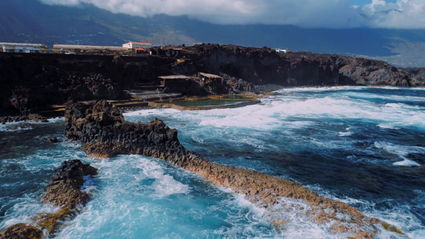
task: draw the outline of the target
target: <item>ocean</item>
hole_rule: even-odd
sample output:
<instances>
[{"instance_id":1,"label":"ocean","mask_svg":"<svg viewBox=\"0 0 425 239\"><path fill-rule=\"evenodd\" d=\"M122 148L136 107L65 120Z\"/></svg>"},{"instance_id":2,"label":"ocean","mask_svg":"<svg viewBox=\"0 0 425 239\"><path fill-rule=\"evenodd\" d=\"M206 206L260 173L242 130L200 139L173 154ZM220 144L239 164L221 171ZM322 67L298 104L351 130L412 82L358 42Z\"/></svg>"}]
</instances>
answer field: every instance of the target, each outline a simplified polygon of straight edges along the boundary
<instances>
[{"instance_id":1,"label":"ocean","mask_svg":"<svg viewBox=\"0 0 425 239\"><path fill-rule=\"evenodd\" d=\"M216 163L258 171L295 181L322 196L345 202L357 208L365 215L378 218L400 228L404 235L382 230L376 238L425 238L425 89L350 87L333 87L329 88L296 88L284 89L262 98L260 104L238 108L197 111L180 111L172 109L151 109L124 113L126 120L148 122L155 117L164 121L169 127L178 129L179 140L187 148ZM63 135L64 118L56 118L47 123L11 123L0 126L0 230L19 222L29 222L29 218L40 212L53 212L59 209L40 203L40 199L45 192L52 172L65 160L79 159L99 169L98 175L93 178L88 178L83 188L92 194L92 199L74 220L66 222L67 226L58 234L56 238L346 238L354 235L330 233L329 225L319 225L308 220L305 215L295 214L291 211L281 217L290 222L282 228L276 228L268 219L266 209L258 208L243 197L227 189L218 187L200 177L161 160L140 155L121 155L103 160L87 158L79 143L68 142ZM51 136L60 138L62 142L55 144L44 139Z\"/></svg>"}]
</instances>

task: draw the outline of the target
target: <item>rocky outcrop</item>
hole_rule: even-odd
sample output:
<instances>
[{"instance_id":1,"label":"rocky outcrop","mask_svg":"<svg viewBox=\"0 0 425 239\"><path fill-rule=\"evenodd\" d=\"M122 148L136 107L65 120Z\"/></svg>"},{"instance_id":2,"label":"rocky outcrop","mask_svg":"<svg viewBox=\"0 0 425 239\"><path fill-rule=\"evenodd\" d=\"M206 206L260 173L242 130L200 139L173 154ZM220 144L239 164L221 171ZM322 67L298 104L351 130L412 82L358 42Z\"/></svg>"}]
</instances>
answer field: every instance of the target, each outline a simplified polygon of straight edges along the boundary
<instances>
[{"instance_id":1,"label":"rocky outcrop","mask_svg":"<svg viewBox=\"0 0 425 239\"><path fill-rule=\"evenodd\" d=\"M66 122L65 129L65 136L71 140L81 140L84 151L90 156L95 157L109 157L119 153L128 154L162 154L168 152L173 152L180 156L184 154L184 149L179 142L177 136L177 130L168 128L161 120L155 118L149 124L141 123L126 122L118 109L114 107L106 101L94 101L88 104L78 103L73 103L73 101L68 101L65 113Z\"/></svg>"},{"instance_id":2,"label":"rocky outcrop","mask_svg":"<svg viewBox=\"0 0 425 239\"><path fill-rule=\"evenodd\" d=\"M48 122L47 118L45 118L45 117L38 114L30 114L27 116L28 120L31 120L37 122Z\"/></svg>"},{"instance_id":3,"label":"rocky outcrop","mask_svg":"<svg viewBox=\"0 0 425 239\"><path fill-rule=\"evenodd\" d=\"M415 83L417 79L412 75L408 72L390 65L384 62L360 58L348 57L344 57L340 64L341 67L339 69L341 79L347 81L351 81L358 85L368 85L373 86L378 85L382 85L403 87L418 86L421 84ZM425 79L422 79L423 83L425 84Z\"/></svg>"},{"instance_id":4,"label":"rocky outcrop","mask_svg":"<svg viewBox=\"0 0 425 239\"><path fill-rule=\"evenodd\" d=\"M5 229L0 232L0 239L41 239L43 235L43 233L40 229L36 228L33 226L22 223L18 223L18 224L13 225Z\"/></svg>"},{"instance_id":5,"label":"rocky outcrop","mask_svg":"<svg viewBox=\"0 0 425 239\"><path fill-rule=\"evenodd\" d=\"M137 57L121 57L110 55L103 56L99 55L75 55L53 54L20 54L0 53L0 71L3 75L0 79L0 116L9 115L27 115L29 110L40 109L56 104L64 104L71 97L77 100L110 99L124 99L128 97L124 90L133 89L137 84L151 82L159 75L163 74L164 69L160 69L161 65L168 64L176 60L169 58Z\"/></svg>"},{"instance_id":6,"label":"rocky outcrop","mask_svg":"<svg viewBox=\"0 0 425 239\"><path fill-rule=\"evenodd\" d=\"M378 231L374 225L382 222L377 219L369 218L356 209L347 204L323 197L295 182L254 171L215 164L196 153L185 149L180 143L177 136L177 130L168 128L160 119L153 119L150 124L126 122L118 110L105 101L96 101L86 105L79 103L74 103L70 101L67 105L66 114L66 127L65 134L70 140L82 140L84 150L89 156L102 157L107 157L117 154L139 154L162 159L203 177L216 185L231 189L237 193L244 194L246 198L260 207L265 207L274 210L285 210L294 211L319 224L330 225L329 230L334 232L355 234L357 238L370 238ZM290 203L286 205L284 198L301 200L308 204L308 210L297 205ZM278 214L270 213L269 217L271 222L285 222L288 218L279 218Z\"/></svg>"},{"instance_id":7,"label":"rocky outcrop","mask_svg":"<svg viewBox=\"0 0 425 239\"><path fill-rule=\"evenodd\" d=\"M87 193L80 190L84 183L83 177L89 175L96 175L98 170L94 168L87 164L83 164L80 160L70 160L62 163L61 167L54 171L51 179L46 193L42 199L42 202L47 203L52 203L55 207L60 206L64 206L70 208L74 208L78 205L85 205L88 201L90 197Z\"/></svg>"},{"instance_id":8,"label":"rocky outcrop","mask_svg":"<svg viewBox=\"0 0 425 239\"><path fill-rule=\"evenodd\" d=\"M56 207L61 207L61 209L55 213L40 213L30 218L32 225L21 223L13 225L5 229L0 232L0 239L6 238L33 239L41 239L44 235L42 231L43 230L47 231L47 235L49 238L54 236L61 228L65 226L64 222L73 219L79 212L77 206L83 206L88 202L90 195L80 189L84 183L84 176L97 174L97 169L94 168L87 164L83 164L80 160L70 160L63 162L60 168L56 169L53 173L46 193L43 197L41 201L45 203L49 203Z\"/></svg>"},{"instance_id":9,"label":"rocky outcrop","mask_svg":"<svg viewBox=\"0 0 425 239\"><path fill-rule=\"evenodd\" d=\"M317 54L305 52L289 53L285 54L276 52L269 48L250 48L231 45L225 45L203 44L190 47L186 49L193 54L189 56L193 61L197 70L217 74L223 73L229 76L246 81L255 85L272 84L284 86L360 85L381 85L406 87L425 86L425 77L419 74L410 73L403 69L399 69L384 62L348 56L321 54Z\"/></svg>"},{"instance_id":10,"label":"rocky outcrop","mask_svg":"<svg viewBox=\"0 0 425 239\"><path fill-rule=\"evenodd\" d=\"M16 116L10 116L0 117L0 123L5 124L3 123L14 122L27 121L29 120L37 122L48 122L47 118L41 115L37 114L28 114L30 115Z\"/></svg>"},{"instance_id":11,"label":"rocky outcrop","mask_svg":"<svg viewBox=\"0 0 425 239\"><path fill-rule=\"evenodd\" d=\"M60 140L56 137L47 137L46 136L45 141L53 143L58 143L62 141Z\"/></svg>"},{"instance_id":12,"label":"rocky outcrop","mask_svg":"<svg viewBox=\"0 0 425 239\"><path fill-rule=\"evenodd\" d=\"M27 116L3 116L5 117L0 117L0 123L4 124L6 123L13 122L17 122L24 121L28 119Z\"/></svg>"}]
</instances>

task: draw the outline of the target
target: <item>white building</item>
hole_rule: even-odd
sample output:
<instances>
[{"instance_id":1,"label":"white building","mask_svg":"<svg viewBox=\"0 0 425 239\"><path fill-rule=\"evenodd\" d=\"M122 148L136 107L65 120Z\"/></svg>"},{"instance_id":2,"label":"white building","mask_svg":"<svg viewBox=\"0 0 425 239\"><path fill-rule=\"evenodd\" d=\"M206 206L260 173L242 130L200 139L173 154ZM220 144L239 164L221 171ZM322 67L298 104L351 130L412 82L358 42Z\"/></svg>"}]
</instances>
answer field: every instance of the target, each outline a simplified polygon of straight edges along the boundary
<instances>
[{"instance_id":1,"label":"white building","mask_svg":"<svg viewBox=\"0 0 425 239\"><path fill-rule=\"evenodd\" d=\"M287 53L287 49L276 49L276 52L281 53Z\"/></svg>"},{"instance_id":2,"label":"white building","mask_svg":"<svg viewBox=\"0 0 425 239\"><path fill-rule=\"evenodd\" d=\"M152 44L150 43L133 42L132 42L128 42L130 43L126 43L122 45L124 47L130 49L144 49L152 47Z\"/></svg>"},{"instance_id":3,"label":"white building","mask_svg":"<svg viewBox=\"0 0 425 239\"><path fill-rule=\"evenodd\" d=\"M40 48L48 48L44 45L43 44L39 44L19 43L12 43L0 42L0 47L2 47L3 51L3 52L7 52L26 53L38 53L40 52Z\"/></svg>"}]
</instances>

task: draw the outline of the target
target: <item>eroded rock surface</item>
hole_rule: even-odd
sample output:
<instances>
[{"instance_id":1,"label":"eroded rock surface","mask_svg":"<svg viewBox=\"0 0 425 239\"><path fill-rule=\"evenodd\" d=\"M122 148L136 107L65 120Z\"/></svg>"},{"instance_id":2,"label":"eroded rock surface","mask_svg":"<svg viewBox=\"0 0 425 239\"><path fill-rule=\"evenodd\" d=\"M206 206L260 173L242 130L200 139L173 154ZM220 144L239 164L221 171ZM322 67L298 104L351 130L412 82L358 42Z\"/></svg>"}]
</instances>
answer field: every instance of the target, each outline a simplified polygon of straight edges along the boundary
<instances>
[{"instance_id":1,"label":"eroded rock surface","mask_svg":"<svg viewBox=\"0 0 425 239\"><path fill-rule=\"evenodd\" d=\"M16 116L10 116L0 117L0 123L5 124L5 123L14 122L26 121L31 120L37 122L48 122L47 118L39 114L28 114L30 115Z\"/></svg>"},{"instance_id":2,"label":"eroded rock surface","mask_svg":"<svg viewBox=\"0 0 425 239\"><path fill-rule=\"evenodd\" d=\"M185 150L178 140L177 135L177 130L171 129L160 120L155 118L149 124L141 123L126 122L118 109L114 107L106 101L94 101L87 105L80 103L75 103L68 101L65 115L66 119L65 132L65 136L71 140L81 140L83 144L83 148L88 156L105 158L119 153L128 154L159 154L172 153L178 156L182 156L186 154Z\"/></svg>"},{"instance_id":3,"label":"eroded rock surface","mask_svg":"<svg viewBox=\"0 0 425 239\"><path fill-rule=\"evenodd\" d=\"M295 182L254 171L215 164L196 153L185 149L180 143L177 137L177 130L168 128L160 119L153 119L150 124L126 122L118 110L105 101L94 101L87 105L71 102L67 103L66 116L66 127L65 134L69 139L82 141L85 152L90 156L106 157L116 154L140 154L162 159L201 176L218 186L229 188L237 193L244 194L246 198L258 206L270 209L270 219L278 224L289 219L273 215L274 205L279 205L286 210L302 214L307 218L320 224L330 224L329 230L336 233L347 233L355 235L359 238L370 238L378 231L374 225L381 222L377 219L368 218L359 211L347 204L323 197ZM308 204L308 209L290 203L286 206L285 198L299 200ZM346 215L346 217L341 217L337 215Z\"/></svg>"},{"instance_id":4,"label":"eroded rock surface","mask_svg":"<svg viewBox=\"0 0 425 239\"><path fill-rule=\"evenodd\" d=\"M44 139L48 142L54 143L58 143L62 141L60 140L56 137L47 137Z\"/></svg>"},{"instance_id":5,"label":"eroded rock surface","mask_svg":"<svg viewBox=\"0 0 425 239\"><path fill-rule=\"evenodd\" d=\"M30 114L27 116L28 120L32 120L36 122L48 122L48 120L43 116L39 114Z\"/></svg>"},{"instance_id":6,"label":"eroded rock surface","mask_svg":"<svg viewBox=\"0 0 425 239\"><path fill-rule=\"evenodd\" d=\"M59 230L65 226L65 221L73 219L80 212L76 207L80 205L84 206L88 202L90 195L80 189L84 183L84 176L97 174L97 169L87 164L83 164L80 160L75 159L75 160L64 161L61 166L53 172L47 191L41 201L45 203L51 203L56 207L61 206L61 209L54 213L40 213L30 218L32 225L28 225L23 223L19 223L11 226L5 229L0 232L0 239L41 239L43 236L54 237ZM42 230L46 231L48 235L44 235Z\"/></svg>"},{"instance_id":7,"label":"eroded rock surface","mask_svg":"<svg viewBox=\"0 0 425 239\"><path fill-rule=\"evenodd\" d=\"M54 171L51 179L46 193L42 199L42 202L47 203L51 203L55 206L63 206L71 208L74 208L78 205L85 205L88 201L90 197L87 193L81 190L81 188L85 182L83 177L89 175L96 175L98 170L94 168L87 164L83 164L80 160L70 160L62 163L61 167Z\"/></svg>"},{"instance_id":8,"label":"eroded rock surface","mask_svg":"<svg viewBox=\"0 0 425 239\"><path fill-rule=\"evenodd\" d=\"M5 229L0 232L0 239L41 239L43 235L43 232L39 229L33 226L22 223L17 223L19 224L12 225Z\"/></svg>"},{"instance_id":9,"label":"eroded rock surface","mask_svg":"<svg viewBox=\"0 0 425 239\"><path fill-rule=\"evenodd\" d=\"M246 81L246 83L240 84L236 88L243 91L251 91L253 87L249 84L259 85L268 84L274 84L282 86L306 86L339 85L363 85L374 86L379 85L407 87L425 86L425 70L421 69L410 70L404 69L399 69L382 61L373 60L349 56L309 53L310 52L278 53L271 49L266 47L262 48L255 48L232 45L204 44L198 44L185 49L191 53L190 58L192 59L197 70L217 74L226 75L235 79ZM234 85L229 82L228 85Z\"/></svg>"}]
</instances>

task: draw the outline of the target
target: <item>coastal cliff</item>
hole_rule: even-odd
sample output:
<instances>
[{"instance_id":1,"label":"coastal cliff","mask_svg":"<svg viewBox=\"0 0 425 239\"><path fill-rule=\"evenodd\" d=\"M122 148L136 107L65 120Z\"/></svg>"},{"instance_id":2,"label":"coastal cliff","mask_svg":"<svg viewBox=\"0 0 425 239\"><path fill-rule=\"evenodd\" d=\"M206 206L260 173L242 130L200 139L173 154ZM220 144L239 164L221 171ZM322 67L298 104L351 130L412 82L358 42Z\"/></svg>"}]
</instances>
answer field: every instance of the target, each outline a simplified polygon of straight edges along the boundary
<instances>
[{"instance_id":1,"label":"coastal cliff","mask_svg":"<svg viewBox=\"0 0 425 239\"><path fill-rule=\"evenodd\" d=\"M76 55L50 54L0 53L0 71L2 72L0 92L0 115L26 115L33 109L37 109L56 104L64 104L70 98L77 100L107 99L112 100L129 98L124 90L133 89L139 81L151 82L157 75L170 74L167 70L155 68L174 61L173 59L138 57L130 57L107 55Z\"/></svg>"},{"instance_id":2,"label":"coastal cliff","mask_svg":"<svg viewBox=\"0 0 425 239\"><path fill-rule=\"evenodd\" d=\"M98 99L116 100L130 98L125 90L133 90L142 85L154 86L158 76L180 74L192 76L201 71L220 75L222 79L201 84L193 80L188 81L184 84L164 88L165 93L177 92L186 95L207 95L267 91L275 90L279 87L300 86L323 86L346 85L414 87L425 86L424 69L399 69L384 62L348 56L308 53L302 52L281 54L269 48L250 48L231 45L218 45L202 44L189 47L184 47L180 56L141 56L137 57L121 56L44 54L20 54L0 53L0 70L4 76L0 80L1 88L0 115L27 115L34 109L42 109L50 105L63 104L70 98L82 101ZM273 87L264 87L266 84Z\"/></svg>"},{"instance_id":3,"label":"coastal cliff","mask_svg":"<svg viewBox=\"0 0 425 239\"><path fill-rule=\"evenodd\" d=\"M202 44L187 48L193 55L191 56L198 71L204 71L219 74L224 73L234 78L241 79L256 85L269 84L275 84L283 86L312 86L335 85L359 85L370 86L379 85L405 87L425 86L425 80L424 76L413 71L408 71L404 69L399 69L384 62L349 56L322 54L318 54L306 52L286 53L279 53L267 47L261 48L250 48L232 45L218 45ZM419 68L417 72L421 72Z\"/></svg>"},{"instance_id":4,"label":"coastal cliff","mask_svg":"<svg viewBox=\"0 0 425 239\"><path fill-rule=\"evenodd\" d=\"M215 164L196 153L186 149L179 143L177 130L171 129L158 119L153 119L149 124L140 122L136 123L126 121L116 108L105 101L95 101L85 104L68 101L66 112L66 123L65 136L71 140L81 140L83 149L90 157L108 157L118 154L140 154L152 157L159 158L198 175L210 181L215 185L228 188L243 195L258 207L264 207L270 209L270 213L266 217L278 227L283 224L288 223L284 219L280 218L278 213L272 213L276 210L289 210L304 215L307 219L323 225L328 225L331 232L352 234L359 238L371 238L374 234L378 233L377 224L388 225L389 230L401 232L396 228L374 218L369 218L356 209L345 203L323 197L295 182L250 170ZM308 208L303 208L295 203L286 204L283 198L300 200L308 204ZM348 215L343 217L337 215Z\"/></svg>"}]
</instances>

